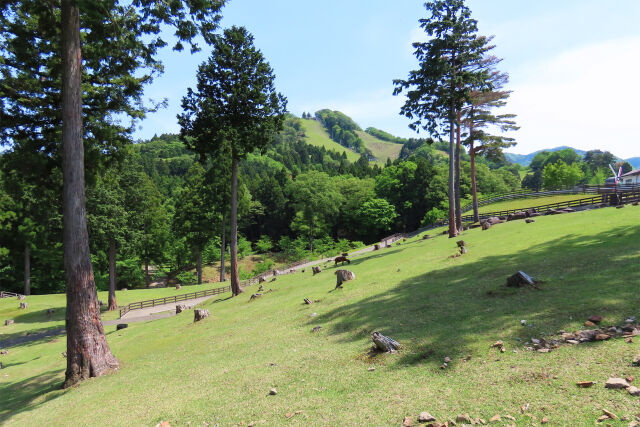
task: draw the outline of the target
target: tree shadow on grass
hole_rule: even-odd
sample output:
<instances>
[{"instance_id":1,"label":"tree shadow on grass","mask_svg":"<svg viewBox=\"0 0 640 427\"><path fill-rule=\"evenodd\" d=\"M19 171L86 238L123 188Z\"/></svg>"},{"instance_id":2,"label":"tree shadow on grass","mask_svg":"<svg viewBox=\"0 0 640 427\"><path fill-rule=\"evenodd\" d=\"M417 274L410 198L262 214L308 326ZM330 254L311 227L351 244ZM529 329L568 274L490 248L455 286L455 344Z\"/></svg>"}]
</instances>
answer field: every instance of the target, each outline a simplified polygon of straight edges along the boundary
<instances>
[{"instance_id":1,"label":"tree shadow on grass","mask_svg":"<svg viewBox=\"0 0 640 427\"><path fill-rule=\"evenodd\" d=\"M640 281L640 266L637 243L640 239L640 227L621 227L599 234L561 237L509 255L487 255L467 262L464 256L451 261L454 265L405 279L389 290L334 309L313 319L310 324L326 324L325 331L345 341L357 341L369 336L375 329L392 337L405 346L395 363L396 367L427 362L439 365L445 356L455 359L469 354L478 341L485 340L488 348L494 340L503 340L512 347L520 342L564 329L577 329L589 315L596 313L604 316L603 324L621 324L626 316L633 315L640 317L638 285ZM540 290L529 288L505 288L506 277L521 269L543 282ZM533 327L521 326L522 318ZM370 348L368 339L363 355ZM353 286L367 286L354 282Z\"/></svg>"},{"instance_id":2,"label":"tree shadow on grass","mask_svg":"<svg viewBox=\"0 0 640 427\"><path fill-rule=\"evenodd\" d=\"M38 406L51 400L64 393L61 389L62 380L59 374L65 370L53 370L23 380L3 388L2 397L0 400L0 424L6 423L13 416L19 413L32 410Z\"/></svg>"}]
</instances>

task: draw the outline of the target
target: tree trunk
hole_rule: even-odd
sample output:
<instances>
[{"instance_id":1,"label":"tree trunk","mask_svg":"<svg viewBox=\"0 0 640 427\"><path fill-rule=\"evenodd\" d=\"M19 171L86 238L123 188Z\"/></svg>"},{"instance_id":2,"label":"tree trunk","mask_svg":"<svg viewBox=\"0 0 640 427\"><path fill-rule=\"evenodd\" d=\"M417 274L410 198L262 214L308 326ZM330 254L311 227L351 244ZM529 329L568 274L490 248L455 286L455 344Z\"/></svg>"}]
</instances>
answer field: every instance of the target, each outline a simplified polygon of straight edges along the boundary
<instances>
[{"instance_id":1,"label":"tree trunk","mask_svg":"<svg viewBox=\"0 0 640 427\"><path fill-rule=\"evenodd\" d=\"M150 288L151 283L150 279L149 270L149 259L145 259L145 280L146 288Z\"/></svg>"},{"instance_id":2,"label":"tree trunk","mask_svg":"<svg viewBox=\"0 0 640 427\"><path fill-rule=\"evenodd\" d=\"M90 377L100 376L119 366L117 359L113 356L107 343L100 317L96 288L91 263L86 218L84 168L84 157L82 135L81 49L80 37L79 10L74 0L62 0L61 8L62 28L62 118L63 198L63 239L65 275L67 298L66 321L67 345L67 366L63 388L72 386Z\"/></svg>"},{"instance_id":3,"label":"tree trunk","mask_svg":"<svg viewBox=\"0 0 640 427\"><path fill-rule=\"evenodd\" d=\"M310 225L310 251L312 255L313 253L313 230L314 232L313 225L313 220Z\"/></svg>"},{"instance_id":4,"label":"tree trunk","mask_svg":"<svg viewBox=\"0 0 640 427\"><path fill-rule=\"evenodd\" d=\"M108 306L108 310L116 310L118 306L116 300L116 244L115 239L111 238L110 240L108 257L109 259L109 283Z\"/></svg>"},{"instance_id":5,"label":"tree trunk","mask_svg":"<svg viewBox=\"0 0 640 427\"><path fill-rule=\"evenodd\" d=\"M473 208L474 222L479 222L479 212L477 196L476 172L475 169L475 154L476 156L474 145L471 139L469 153L470 154L471 174L472 193L473 201Z\"/></svg>"},{"instance_id":6,"label":"tree trunk","mask_svg":"<svg viewBox=\"0 0 640 427\"><path fill-rule=\"evenodd\" d=\"M198 284L202 284L202 250L198 249L197 253L196 254L196 262L197 278L197 282Z\"/></svg>"},{"instance_id":7,"label":"tree trunk","mask_svg":"<svg viewBox=\"0 0 640 427\"><path fill-rule=\"evenodd\" d=\"M31 284L30 271L30 263L31 253L30 246L29 242L25 242L24 257L24 295L30 295Z\"/></svg>"},{"instance_id":8,"label":"tree trunk","mask_svg":"<svg viewBox=\"0 0 640 427\"><path fill-rule=\"evenodd\" d=\"M456 223L457 230L460 231L462 230L462 225L461 198L460 192L461 176L460 151L461 151L461 128L460 117L461 119L460 110L457 113L456 140L455 161L456 165L455 170L455 201Z\"/></svg>"},{"instance_id":9,"label":"tree trunk","mask_svg":"<svg viewBox=\"0 0 640 427\"><path fill-rule=\"evenodd\" d=\"M455 187L454 183L455 161L455 127L454 129L455 121L454 119L455 115L454 101L451 101L450 112L450 118L449 122L450 126L449 157L448 195L449 207L449 237L451 238L457 236L456 218L455 211Z\"/></svg>"},{"instance_id":10,"label":"tree trunk","mask_svg":"<svg viewBox=\"0 0 640 427\"><path fill-rule=\"evenodd\" d=\"M226 281L225 272L225 264L226 242L226 222L224 213L223 212L222 219L221 242L221 250L220 273L220 282Z\"/></svg>"},{"instance_id":11,"label":"tree trunk","mask_svg":"<svg viewBox=\"0 0 640 427\"><path fill-rule=\"evenodd\" d=\"M230 241L231 281L231 287L233 296L236 296L243 292L240 285L237 261L237 195L238 167L238 159L234 157L232 160L231 206L230 231Z\"/></svg>"}]
</instances>

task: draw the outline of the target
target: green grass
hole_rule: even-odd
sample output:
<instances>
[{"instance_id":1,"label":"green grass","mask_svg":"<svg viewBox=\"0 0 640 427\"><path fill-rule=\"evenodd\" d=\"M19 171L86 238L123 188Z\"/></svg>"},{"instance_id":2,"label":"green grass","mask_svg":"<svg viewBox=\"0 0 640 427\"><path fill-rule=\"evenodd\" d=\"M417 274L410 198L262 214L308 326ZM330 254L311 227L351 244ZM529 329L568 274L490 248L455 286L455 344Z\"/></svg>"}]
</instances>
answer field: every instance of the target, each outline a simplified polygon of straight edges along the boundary
<instances>
[{"instance_id":1,"label":"green grass","mask_svg":"<svg viewBox=\"0 0 640 427\"><path fill-rule=\"evenodd\" d=\"M378 161L384 162L388 159L394 160L398 158L403 145L384 141L365 132L360 131L356 131L356 134L363 140L365 147L371 151Z\"/></svg>"},{"instance_id":2,"label":"green grass","mask_svg":"<svg viewBox=\"0 0 640 427\"><path fill-rule=\"evenodd\" d=\"M36 295L28 296L26 300L28 306L28 310L20 310L18 298L6 298L0 299L0 340L22 336L28 332L32 333L46 330L63 328L65 321L64 309L66 305L66 295L62 294L54 295ZM138 289L123 291L116 291L116 300L121 307L132 302L164 297L193 292L223 286L217 283L210 283L201 285L183 286L181 291L172 287L153 289ZM102 316L103 320L110 320L119 318L119 311L103 311ZM108 291L98 292L98 298L106 304L108 300ZM4 327L4 319L13 319L15 323ZM46 315L47 310L52 308L56 311L50 316Z\"/></svg>"},{"instance_id":3,"label":"green grass","mask_svg":"<svg viewBox=\"0 0 640 427\"><path fill-rule=\"evenodd\" d=\"M527 404L538 421L545 415L552 425L592 425L604 407L621 416L637 414L639 400L622 391L607 390L602 385L609 376L638 375L638 368L629 366L639 343L626 344L622 339L563 347L546 354L524 351L522 341L561 330L577 330L590 314L601 314L605 325L620 324L627 315L639 316L640 248L640 207L628 207L618 210L613 208L536 218L534 225L518 221L497 225L487 231L476 229L463 233L469 253L459 258L450 258L456 251L456 241L440 235L427 241L419 238L354 259L349 267L358 277L336 292L333 266L313 277L310 271L283 276L265 286L275 290L250 303L251 288L237 298L203 304L213 316L194 325L191 313L147 323L132 324L122 332L106 326L108 342L121 364L119 371L86 382L70 390L59 390L64 376L64 338L47 339L12 348L0 359L6 368L0 371L0 424L25 425L153 425L165 419L176 425L245 425L254 420L260 425L400 425L402 418L427 410L442 422L464 412L487 420L495 414L516 416L518 425L531 425L531 419L520 413L520 406ZM398 354L369 356L374 329L393 337L405 346ZM520 269L543 281L540 289L505 289L505 277ZM504 341L508 352L502 354L489 345L499 339ZM576 388L575 381L598 381L591 389ZM454 359L447 370L439 369L445 356ZM304 306L303 297L320 301ZM267 395L271 386L279 390L276 396ZM319 333L310 333L314 326L323 326ZM303 411L288 420L285 414ZM523 318L533 327L521 326Z\"/></svg>"},{"instance_id":4,"label":"green grass","mask_svg":"<svg viewBox=\"0 0 640 427\"><path fill-rule=\"evenodd\" d=\"M592 197L594 195L582 194L562 194L535 198L521 198L519 199L502 201L479 207L479 213L495 212L516 209L521 209L549 204L581 199Z\"/></svg>"},{"instance_id":5,"label":"green grass","mask_svg":"<svg viewBox=\"0 0 640 427\"><path fill-rule=\"evenodd\" d=\"M329 135L321 123L312 119L301 119L305 134L307 138L306 142L312 145L320 147L324 147L328 150L336 151L340 153L345 152L349 161L354 162L359 159L360 155L357 153L344 147L331 139Z\"/></svg>"}]
</instances>

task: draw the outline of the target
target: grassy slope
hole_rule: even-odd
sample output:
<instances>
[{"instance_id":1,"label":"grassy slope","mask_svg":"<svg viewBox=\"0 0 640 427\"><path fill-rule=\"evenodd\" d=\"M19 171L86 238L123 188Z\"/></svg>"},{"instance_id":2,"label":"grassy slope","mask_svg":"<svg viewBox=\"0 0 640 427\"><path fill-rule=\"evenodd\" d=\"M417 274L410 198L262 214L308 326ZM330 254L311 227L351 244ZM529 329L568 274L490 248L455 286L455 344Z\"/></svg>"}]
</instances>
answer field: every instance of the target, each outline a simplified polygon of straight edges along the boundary
<instances>
[{"instance_id":1,"label":"grassy slope","mask_svg":"<svg viewBox=\"0 0 640 427\"><path fill-rule=\"evenodd\" d=\"M13 348L1 359L6 368L0 371L0 423L9 421L17 425L70 424L152 425L164 419L175 425L214 423L229 425L264 420L261 425L399 425L403 416L426 410L442 420L466 412L487 419L496 413L515 415L519 425L530 425L530 419L520 414L520 407L527 403L537 420L546 415L553 425L591 425L604 406L620 416L636 414L639 400L623 392L603 389L607 376L639 375L629 362L638 351L638 343L627 344L621 339L563 347L548 354L524 352L520 341L562 329L576 330L591 313L604 315L604 324L619 324L627 315L639 315L637 285L640 280L639 207L629 207L536 218L536 223L510 222L485 231L477 229L463 233L470 253L456 259L447 257L455 252L455 242L442 236L425 241L417 239L355 259L349 267L358 276L342 290L329 293L335 282L332 267L313 277L310 272L284 276L267 286L276 290L249 304L249 291L236 299L205 303L213 317L194 325L191 313L144 324L132 324L128 329L116 332L114 327L106 327L109 344L121 362L120 371L65 391L58 390L64 376L64 339L41 341ZM370 333L377 329L406 345L400 353L369 358ZM505 277L521 269L544 281L541 291L504 289ZM489 346L496 339L504 340L508 352L502 354ZM599 384L589 389L576 388L575 381L596 380ZM439 368L445 355L454 359L447 371ZM304 297L321 301L309 306L301 304ZM278 396L268 396L270 387L278 388ZM323 327L317 334L309 332L316 324ZM288 421L284 414L303 411ZM533 327L522 327L519 320L526 319Z\"/></svg>"},{"instance_id":2,"label":"grassy slope","mask_svg":"<svg viewBox=\"0 0 640 427\"><path fill-rule=\"evenodd\" d=\"M389 158L393 161L399 157L402 146L403 145L384 141L365 132L360 131L356 131L357 135L363 140L365 147L369 149L378 160L384 162Z\"/></svg>"},{"instance_id":3,"label":"grassy slope","mask_svg":"<svg viewBox=\"0 0 640 427\"><path fill-rule=\"evenodd\" d=\"M549 204L569 201L592 197L594 195L582 194L561 194L563 195L558 195L535 198L525 198L512 200L502 201L479 207L479 211L480 213L501 211L515 209L521 209Z\"/></svg>"},{"instance_id":4,"label":"grassy slope","mask_svg":"<svg viewBox=\"0 0 640 427\"><path fill-rule=\"evenodd\" d=\"M344 147L330 139L329 135L320 122L310 119L301 119L305 133L307 137L307 143L317 146L324 147L329 150L340 152L346 152L347 158L349 161L354 162L359 159L360 155Z\"/></svg>"}]
</instances>

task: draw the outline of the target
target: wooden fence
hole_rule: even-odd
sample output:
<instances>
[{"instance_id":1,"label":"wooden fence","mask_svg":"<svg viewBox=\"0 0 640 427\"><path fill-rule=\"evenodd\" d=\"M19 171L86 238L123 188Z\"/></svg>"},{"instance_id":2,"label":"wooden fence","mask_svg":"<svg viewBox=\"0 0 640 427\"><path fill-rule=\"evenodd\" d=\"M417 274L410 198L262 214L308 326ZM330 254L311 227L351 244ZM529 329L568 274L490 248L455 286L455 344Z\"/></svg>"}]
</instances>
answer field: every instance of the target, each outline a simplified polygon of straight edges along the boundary
<instances>
[{"instance_id":1,"label":"wooden fence","mask_svg":"<svg viewBox=\"0 0 640 427\"><path fill-rule=\"evenodd\" d=\"M167 297L135 302L129 304L121 308L120 309L120 317L133 310L154 307L157 305L161 305L171 303L193 299L230 292L232 288L229 286L200 291L183 294Z\"/></svg>"},{"instance_id":2,"label":"wooden fence","mask_svg":"<svg viewBox=\"0 0 640 427\"><path fill-rule=\"evenodd\" d=\"M0 291L0 298L4 298L17 297L19 296L19 294L5 291Z\"/></svg>"},{"instance_id":3,"label":"wooden fence","mask_svg":"<svg viewBox=\"0 0 640 427\"><path fill-rule=\"evenodd\" d=\"M601 195L585 198L536 206L485 213L478 215L482 218L506 216L518 212L534 209L538 212L543 213L552 209L571 208L595 205L604 202L605 196ZM619 201L620 204L632 203L633 202L640 201L640 188L638 188L633 191L629 191L622 193L618 193ZM462 221L473 221L473 215L462 216Z\"/></svg>"}]
</instances>

